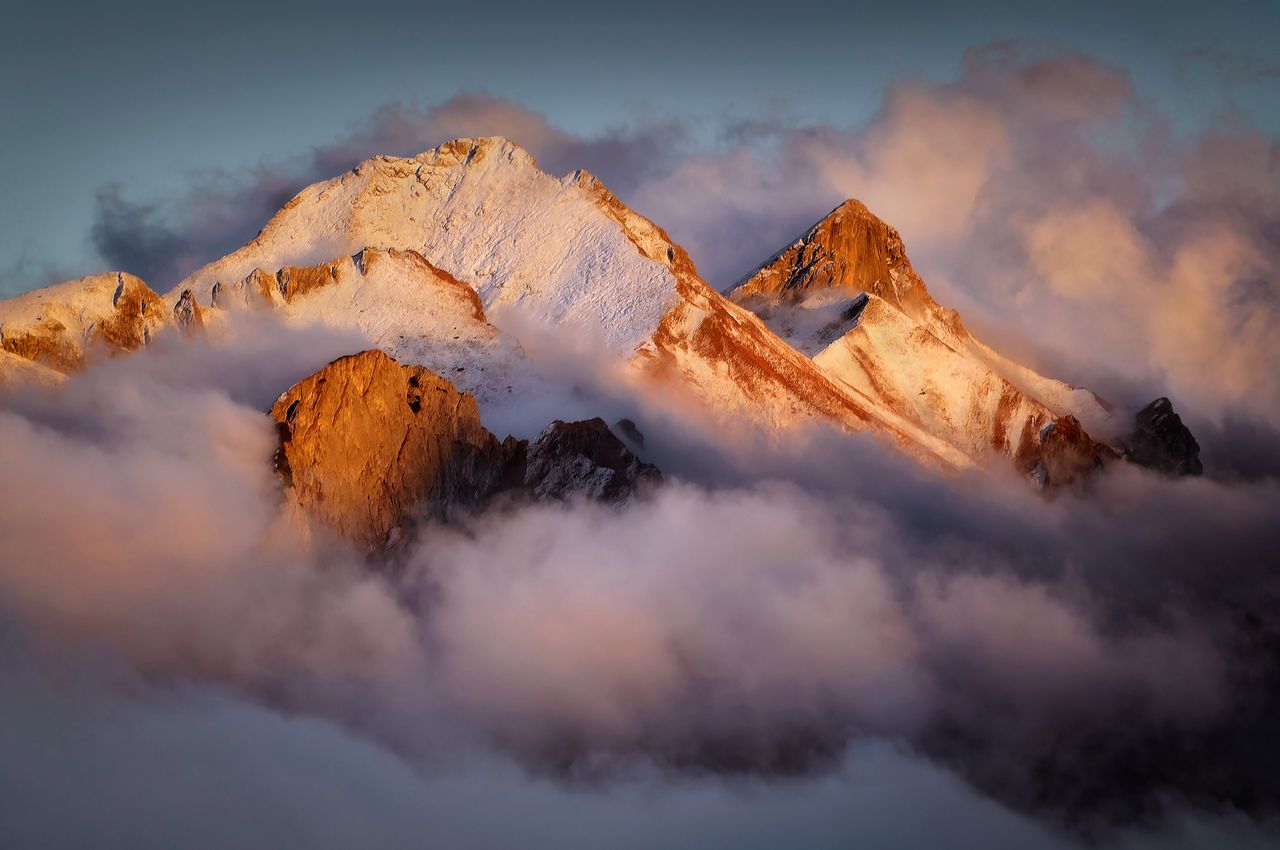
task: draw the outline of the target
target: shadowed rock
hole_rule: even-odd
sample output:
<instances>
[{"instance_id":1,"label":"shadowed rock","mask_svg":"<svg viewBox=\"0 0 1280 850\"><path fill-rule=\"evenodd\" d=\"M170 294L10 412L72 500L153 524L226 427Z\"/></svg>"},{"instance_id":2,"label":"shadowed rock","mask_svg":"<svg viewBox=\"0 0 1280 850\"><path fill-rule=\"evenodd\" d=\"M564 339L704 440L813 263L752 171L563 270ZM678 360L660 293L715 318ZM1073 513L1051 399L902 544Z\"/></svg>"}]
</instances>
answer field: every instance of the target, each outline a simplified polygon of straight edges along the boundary
<instances>
[{"instance_id":1,"label":"shadowed rock","mask_svg":"<svg viewBox=\"0 0 1280 850\"><path fill-rule=\"evenodd\" d=\"M185 333L190 334L202 331L204 326L203 309L195 302L190 289L184 290L175 303L173 310L174 323Z\"/></svg>"},{"instance_id":2,"label":"shadowed rock","mask_svg":"<svg viewBox=\"0 0 1280 850\"><path fill-rule=\"evenodd\" d=\"M640 461L609 428L602 418L569 423L557 420L550 424L528 448L523 484L537 498L563 499L583 497L610 502L624 501L646 484L656 484L662 480L657 467Z\"/></svg>"},{"instance_id":3,"label":"shadowed rock","mask_svg":"<svg viewBox=\"0 0 1280 850\"><path fill-rule=\"evenodd\" d=\"M1125 458L1133 463L1175 476L1203 474L1203 466L1199 458L1200 448L1194 436L1174 410L1169 399L1161 396L1138 412L1135 418L1135 430L1124 439Z\"/></svg>"}]
</instances>

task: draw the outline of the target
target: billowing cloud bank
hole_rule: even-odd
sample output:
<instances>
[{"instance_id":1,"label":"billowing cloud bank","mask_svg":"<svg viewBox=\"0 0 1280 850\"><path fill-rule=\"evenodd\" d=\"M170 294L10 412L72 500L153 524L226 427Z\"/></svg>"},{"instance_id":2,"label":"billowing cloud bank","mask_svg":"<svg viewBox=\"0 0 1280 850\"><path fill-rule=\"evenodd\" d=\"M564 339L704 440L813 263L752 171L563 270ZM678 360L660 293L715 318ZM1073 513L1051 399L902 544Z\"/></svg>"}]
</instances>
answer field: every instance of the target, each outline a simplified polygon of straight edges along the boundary
<instances>
[{"instance_id":1,"label":"billowing cloud bank","mask_svg":"<svg viewBox=\"0 0 1280 850\"><path fill-rule=\"evenodd\" d=\"M984 794L1053 825L1104 831L1116 825L1157 824L1181 813L1244 814L1269 824L1280 797L1272 765L1280 750L1270 730L1279 692L1276 657L1280 482L1167 481L1117 467L1088 494L1042 501L1016 481L936 478L858 438L815 432L785 444L730 443L672 420L643 421L655 457L675 480L652 498L618 511L587 505L531 507L479 516L459 528L430 528L398 566L372 569L331 540L305 539L277 518L278 486L270 471L271 431L262 411L285 385L359 340L245 323L227 345L164 339L141 353L100 364L57 390L0 397L0 477L8 488L0 523L0 599L7 645L27 648L37 671L14 681L74 679L88 671L118 699L213 688L258 707L322 720L422 771L497 756L556 782L606 787L639 769L677 777L742 776L779 779L837 770L857 741L887 740L947 767Z\"/></svg>"}]
</instances>

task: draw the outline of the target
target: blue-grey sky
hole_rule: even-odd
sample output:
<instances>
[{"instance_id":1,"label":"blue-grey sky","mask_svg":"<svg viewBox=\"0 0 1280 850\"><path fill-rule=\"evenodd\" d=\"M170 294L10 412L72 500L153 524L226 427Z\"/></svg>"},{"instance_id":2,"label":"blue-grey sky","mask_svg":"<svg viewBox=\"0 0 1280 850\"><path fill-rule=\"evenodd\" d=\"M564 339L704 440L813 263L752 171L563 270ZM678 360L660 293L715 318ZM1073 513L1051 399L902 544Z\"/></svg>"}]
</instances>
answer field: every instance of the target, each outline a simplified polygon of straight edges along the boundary
<instances>
[{"instance_id":1,"label":"blue-grey sky","mask_svg":"<svg viewBox=\"0 0 1280 850\"><path fill-rule=\"evenodd\" d=\"M967 47L1012 39L1079 49L1129 71L1139 92L1179 124L1191 128L1219 118L1231 104L1268 132L1280 130L1278 99L1280 4L1230 1L1211 4L1135 2L969 3L675 3L441 4L397 1L179 4L142 0L105 4L51 0L8 0L0 38L0 293L105 268L89 237L97 193L118 184L129 198L144 201L172 197L189 185L192 172L237 173L330 144L386 103L435 104L460 91L492 93L544 114L555 126L586 135L620 123L664 118L783 115L790 121L857 126L875 114L887 85L905 78L950 79Z\"/></svg>"}]
</instances>

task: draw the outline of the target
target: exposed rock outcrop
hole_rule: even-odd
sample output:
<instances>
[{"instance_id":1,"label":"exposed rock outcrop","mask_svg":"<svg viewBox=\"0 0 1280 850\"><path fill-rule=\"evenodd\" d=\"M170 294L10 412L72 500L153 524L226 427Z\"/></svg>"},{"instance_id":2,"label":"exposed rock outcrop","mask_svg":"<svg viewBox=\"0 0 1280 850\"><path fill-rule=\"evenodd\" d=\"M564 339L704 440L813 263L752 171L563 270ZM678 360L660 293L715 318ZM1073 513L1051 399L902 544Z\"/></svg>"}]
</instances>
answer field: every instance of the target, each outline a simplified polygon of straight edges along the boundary
<instances>
[{"instance_id":1,"label":"exposed rock outcrop","mask_svg":"<svg viewBox=\"0 0 1280 850\"><path fill-rule=\"evenodd\" d=\"M841 292L853 297L863 293L873 294L910 313L927 306L929 299L921 281L911 271L900 234L876 216L859 201L850 198L814 225L805 235L773 257L739 283L732 292L735 301L748 304L754 296L795 301L813 293Z\"/></svg>"},{"instance_id":2,"label":"exposed rock outcrop","mask_svg":"<svg viewBox=\"0 0 1280 850\"><path fill-rule=\"evenodd\" d=\"M609 502L619 502L628 499L641 488L659 483L662 477L656 466L640 461L609 428L602 418L573 422L554 421L528 446L522 479L523 485L536 498L564 499L582 497Z\"/></svg>"},{"instance_id":3,"label":"exposed rock outcrop","mask_svg":"<svg viewBox=\"0 0 1280 850\"><path fill-rule=\"evenodd\" d=\"M571 423L555 421L533 443L509 437L501 442L482 425L474 397L424 367L399 364L378 349L335 360L281 395L270 410L280 438L274 462L292 504L368 552L377 552L402 539L415 523L426 518L449 519L457 508L479 508L500 492L516 498L565 499L580 497L616 503L661 480L657 468L636 458L600 419Z\"/></svg>"},{"instance_id":4,"label":"exposed rock outcrop","mask_svg":"<svg viewBox=\"0 0 1280 850\"><path fill-rule=\"evenodd\" d=\"M397 539L413 521L428 516L444 516L454 507L479 505L502 484L515 441L502 444L482 426L474 398L423 367L398 364L381 351L373 350L341 358L293 386L277 400L270 412L281 436L275 467L284 478L291 500L311 515L368 551L378 550Z\"/></svg>"},{"instance_id":5,"label":"exposed rock outcrop","mask_svg":"<svg viewBox=\"0 0 1280 850\"><path fill-rule=\"evenodd\" d=\"M1199 458L1200 448L1194 436L1174 410L1169 399L1161 396L1136 413L1134 430L1123 440L1125 460L1174 476L1196 476L1203 474L1203 465Z\"/></svg>"},{"instance_id":6,"label":"exposed rock outcrop","mask_svg":"<svg viewBox=\"0 0 1280 850\"><path fill-rule=\"evenodd\" d=\"M174 322L184 333L191 334L203 331L204 327L203 309L196 303L190 289L183 291L174 306L173 313Z\"/></svg>"},{"instance_id":7,"label":"exposed rock outcrop","mask_svg":"<svg viewBox=\"0 0 1280 850\"><path fill-rule=\"evenodd\" d=\"M1068 416L1042 424L1036 432L1033 421L1028 421L1017 452L1014 458L1016 468L1027 475L1042 489L1053 489L1086 480L1108 462L1119 457L1113 449L1092 439L1074 417Z\"/></svg>"}]
</instances>

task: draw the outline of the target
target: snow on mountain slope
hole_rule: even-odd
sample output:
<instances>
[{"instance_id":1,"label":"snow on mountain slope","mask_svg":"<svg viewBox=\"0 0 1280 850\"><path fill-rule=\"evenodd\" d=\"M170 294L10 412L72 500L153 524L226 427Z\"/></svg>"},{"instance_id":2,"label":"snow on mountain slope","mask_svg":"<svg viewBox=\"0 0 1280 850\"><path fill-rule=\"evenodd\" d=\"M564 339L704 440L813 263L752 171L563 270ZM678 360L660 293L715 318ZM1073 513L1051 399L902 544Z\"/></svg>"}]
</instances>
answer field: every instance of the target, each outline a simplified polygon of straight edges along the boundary
<instances>
[{"instance_id":1,"label":"snow on mountain slope","mask_svg":"<svg viewBox=\"0 0 1280 850\"><path fill-rule=\"evenodd\" d=\"M48 386L56 386L66 379L66 374L46 366L0 348L0 390L24 384L32 384Z\"/></svg>"},{"instance_id":2,"label":"snow on mountain slope","mask_svg":"<svg viewBox=\"0 0 1280 850\"><path fill-rule=\"evenodd\" d=\"M93 351L111 352L135 350L150 341L154 333L170 322L170 311L163 299L138 278L122 273L109 273L82 278L29 292L0 302L0 349L63 374L79 369Z\"/></svg>"},{"instance_id":3,"label":"snow on mountain slope","mask_svg":"<svg viewBox=\"0 0 1280 850\"><path fill-rule=\"evenodd\" d=\"M684 403L722 425L748 423L780 429L803 421L823 421L886 436L919 459L956 468L983 462L991 452L1008 454L1029 471L1079 431L1064 414L1087 406L1093 397L1010 363L969 335L955 313L936 304L911 268L898 234L855 202L847 202L746 280L727 300L701 280L691 259L662 229L627 208L589 173L578 171L559 179L540 171L528 153L504 139L457 140L412 158L377 157L332 180L310 186L287 204L249 244L190 276L161 300L140 281L125 275L100 276L41 290L0 305L3 350L64 372L78 367L92 348L131 349L146 343L160 326L171 323L188 332L218 324L234 304L268 305L287 320L353 330L400 361L427 366L476 396L488 427L520 433L521 412L537 406L544 422L571 393L540 376L517 339L492 325L485 316L501 309L513 328L550 328L602 361L594 364L631 382L658 404ZM1095 451L1086 434L1075 448L1082 457Z\"/></svg>"},{"instance_id":4,"label":"snow on mountain slope","mask_svg":"<svg viewBox=\"0 0 1280 850\"><path fill-rule=\"evenodd\" d=\"M200 303L208 303L214 284L242 279L255 269L319 263L369 247L410 249L474 287L488 311L500 306L518 306L527 314L551 324L567 324L599 333L604 344L627 353L647 337L676 299L669 270L644 256L624 227L601 210L594 195L580 187L581 173L559 180L537 169L529 153L503 139L455 141L411 159L378 157L333 180L308 187L286 205L250 244L192 275L175 290L191 289Z\"/></svg>"},{"instance_id":5,"label":"snow on mountain slope","mask_svg":"<svg viewBox=\"0 0 1280 850\"><path fill-rule=\"evenodd\" d=\"M231 283L250 288L256 270L313 264L371 247L416 251L437 267L474 288L486 312L504 308L594 343L632 367L632 374L664 384L667 397L688 394L722 421L747 420L780 427L802 420L835 421L851 428L884 433L913 454L949 465L969 465L965 455L833 378L775 336L756 316L729 302L701 280L687 254L657 226L627 208L590 174L580 171L559 179L540 171L528 153L504 139L455 140L411 159L377 157L332 180L308 187L286 205L251 243L192 275L168 295L175 302L189 289L199 305L211 305ZM413 328L413 311L404 312L405 337L429 338L437 332L428 324Z\"/></svg>"},{"instance_id":6,"label":"snow on mountain slope","mask_svg":"<svg viewBox=\"0 0 1280 850\"><path fill-rule=\"evenodd\" d=\"M1066 421L976 360L958 354L923 327L880 298L871 295L857 325L817 355L815 362L853 387L885 405L975 460L984 460L993 454L1007 454L1023 472L1032 473L1043 460L1045 439ZM1091 455L1095 450L1087 444L1080 447ZM1047 460L1040 465L1046 473L1050 472Z\"/></svg>"},{"instance_id":7,"label":"snow on mountain slope","mask_svg":"<svg viewBox=\"0 0 1280 850\"><path fill-rule=\"evenodd\" d=\"M956 312L937 305L908 261L900 236L857 201L847 201L742 281L730 292L731 299L757 312L776 332L833 376L979 463L995 452L1011 456L1020 469L1040 475L1059 452L1050 445L1071 434L1076 445L1070 449L1086 464L1110 453L1078 427L1079 419L1104 426L1111 419L1108 408L1092 393L1046 378L1003 357L971 335ZM1059 479L1072 473L1060 465Z\"/></svg>"}]
</instances>

